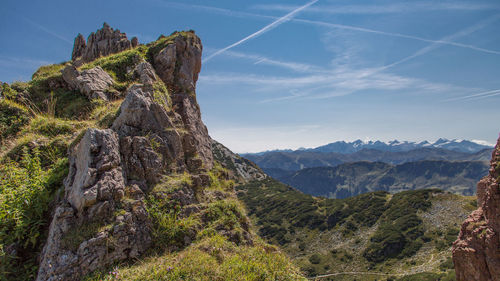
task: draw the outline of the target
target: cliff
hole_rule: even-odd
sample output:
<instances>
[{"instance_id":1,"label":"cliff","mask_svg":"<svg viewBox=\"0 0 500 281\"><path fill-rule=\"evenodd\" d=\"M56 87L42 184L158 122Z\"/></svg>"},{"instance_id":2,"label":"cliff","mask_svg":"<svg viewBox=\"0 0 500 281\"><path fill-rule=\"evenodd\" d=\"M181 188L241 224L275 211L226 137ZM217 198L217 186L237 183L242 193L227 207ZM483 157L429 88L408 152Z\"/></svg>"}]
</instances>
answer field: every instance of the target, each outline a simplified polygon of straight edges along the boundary
<instances>
[{"instance_id":1,"label":"cliff","mask_svg":"<svg viewBox=\"0 0 500 281\"><path fill-rule=\"evenodd\" d=\"M492 280L496 281L500 280L500 189L499 185L500 173L500 138L493 152L490 167L489 174L480 181L477 186L477 195L478 209L472 212L462 225L458 239L453 243L453 261L455 265L456 276L458 281L467 280L476 280L481 281Z\"/></svg>"}]
</instances>

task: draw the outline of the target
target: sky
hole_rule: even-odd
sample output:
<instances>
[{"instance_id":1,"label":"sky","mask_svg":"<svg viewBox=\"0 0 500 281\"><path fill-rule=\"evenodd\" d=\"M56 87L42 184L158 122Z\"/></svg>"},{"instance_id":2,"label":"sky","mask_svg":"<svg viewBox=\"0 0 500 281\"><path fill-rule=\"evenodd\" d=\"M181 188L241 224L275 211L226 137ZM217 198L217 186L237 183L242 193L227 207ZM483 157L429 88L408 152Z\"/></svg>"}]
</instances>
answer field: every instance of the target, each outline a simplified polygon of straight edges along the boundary
<instances>
[{"instance_id":1,"label":"sky","mask_svg":"<svg viewBox=\"0 0 500 281\"><path fill-rule=\"evenodd\" d=\"M137 36L140 43L147 43L176 30L195 30L203 44L202 68L197 85L197 98L202 111L202 117L212 137L238 153L301 147L313 147L340 140L387 140L432 141L439 138L481 140L495 144L500 128L500 5L499 0L409 1L323 0L301 1L245 1L235 0L213 1L124 0L100 1L95 0L77 1L66 0L42 1L3 0L0 12L0 82L27 81L39 66L70 60L74 37L81 32L85 37L102 27L103 21L127 33L128 37Z\"/></svg>"}]
</instances>

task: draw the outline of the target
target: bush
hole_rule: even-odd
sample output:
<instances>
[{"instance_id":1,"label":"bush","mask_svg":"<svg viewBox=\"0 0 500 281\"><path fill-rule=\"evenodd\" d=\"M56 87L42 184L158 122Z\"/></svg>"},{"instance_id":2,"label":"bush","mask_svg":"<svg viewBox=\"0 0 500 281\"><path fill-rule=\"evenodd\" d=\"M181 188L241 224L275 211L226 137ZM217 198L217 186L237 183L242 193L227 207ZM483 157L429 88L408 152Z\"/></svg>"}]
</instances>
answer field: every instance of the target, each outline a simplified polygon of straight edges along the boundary
<instances>
[{"instance_id":1,"label":"bush","mask_svg":"<svg viewBox=\"0 0 500 281\"><path fill-rule=\"evenodd\" d=\"M23 126L29 122L29 114L26 108L14 102L5 99L0 101L0 145L7 137L12 136L19 132Z\"/></svg>"},{"instance_id":2,"label":"bush","mask_svg":"<svg viewBox=\"0 0 500 281\"><path fill-rule=\"evenodd\" d=\"M42 244L45 239L44 234L49 222L48 214L50 203L53 199L56 191L61 185L62 179L67 175L67 161L63 158L48 169L43 169L41 163L38 151L35 149L31 155L25 150L20 164L8 161L0 166L0 252L4 252L0 256L0 279L6 279L13 276L20 279L34 279L38 263L36 259L36 253L41 250ZM18 254L6 253L5 248L14 246Z\"/></svg>"},{"instance_id":3,"label":"bush","mask_svg":"<svg viewBox=\"0 0 500 281\"><path fill-rule=\"evenodd\" d=\"M309 258L309 262L312 264L319 264L321 261L321 257L320 255L315 253L316 254L311 255Z\"/></svg>"}]
</instances>

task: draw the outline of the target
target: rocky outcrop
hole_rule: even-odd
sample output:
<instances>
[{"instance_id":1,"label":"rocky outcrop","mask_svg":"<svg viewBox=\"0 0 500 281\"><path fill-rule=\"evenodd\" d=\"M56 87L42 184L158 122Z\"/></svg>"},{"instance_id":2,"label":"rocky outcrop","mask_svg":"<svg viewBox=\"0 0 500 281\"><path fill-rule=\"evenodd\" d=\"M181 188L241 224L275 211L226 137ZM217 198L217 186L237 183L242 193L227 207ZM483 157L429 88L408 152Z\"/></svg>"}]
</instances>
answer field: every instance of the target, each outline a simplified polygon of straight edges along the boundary
<instances>
[{"instance_id":1,"label":"rocky outcrop","mask_svg":"<svg viewBox=\"0 0 500 281\"><path fill-rule=\"evenodd\" d=\"M458 239L454 242L452 251L456 274L457 281L485 281L489 280L496 281L500 281L500 188L499 184L500 180L500 138L493 152L491 162L491 167L488 175L479 182L477 186L478 209L471 213L462 225Z\"/></svg>"},{"instance_id":2,"label":"rocky outcrop","mask_svg":"<svg viewBox=\"0 0 500 281\"><path fill-rule=\"evenodd\" d=\"M86 42L80 33L75 39L72 55L72 60L81 63L89 62L97 58L120 52L138 46L138 40L134 37L130 42L125 33L121 33L120 30L111 28L108 24L104 23L102 29L98 30L94 33L91 33Z\"/></svg>"},{"instance_id":3,"label":"rocky outcrop","mask_svg":"<svg viewBox=\"0 0 500 281\"><path fill-rule=\"evenodd\" d=\"M67 84L70 89L79 91L90 99L102 99L107 100L111 95L108 91L109 88L114 82L113 78L99 66L91 69L85 70L81 72L77 70L75 66L71 65L66 67L62 70L62 78Z\"/></svg>"},{"instance_id":4,"label":"rocky outcrop","mask_svg":"<svg viewBox=\"0 0 500 281\"><path fill-rule=\"evenodd\" d=\"M226 168L233 172L235 176L241 178L245 182L256 180L262 180L268 177L257 165L250 161L234 153L220 143L212 139L212 149L214 158Z\"/></svg>"},{"instance_id":5,"label":"rocky outcrop","mask_svg":"<svg viewBox=\"0 0 500 281\"><path fill-rule=\"evenodd\" d=\"M187 154L191 159L190 165L192 169L198 167L203 163L208 170L212 167L213 157L211 149L211 141L206 128L201 119L201 113L196 98L195 90L198 77L201 67L202 44L200 39L192 33L188 36L184 36L179 34L174 38L173 43L168 44L154 55L154 67L158 75L166 85L171 95L174 110L180 116L185 127L190 133L183 136L183 147Z\"/></svg>"},{"instance_id":6,"label":"rocky outcrop","mask_svg":"<svg viewBox=\"0 0 500 281\"><path fill-rule=\"evenodd\" d=\"M103 266L109 265L116 261L137 257L147 249L151 243L150 228L142 193L140 189L136 190L134 197L123 202L122 198L135 186L126 187L127 182L124 176L118 142L118 135L112 130L89 129L72 151L69 158L70 166L69 173L64 183L65 187L65 194L64 199L56 209L50 228L47 242L42 252L40 268L37 280L77 280L82 276Z\"/></svg>"},{"instance_id":7,"label":"rocky outcrop","mask_svg":"<svg viewBox=\"0 0 500 281\"><path fill-rule=\"evenodd\" d=\"M151 223L148 216L144 196L167 175L189 172L193 184L178 190L179 203L190 206L182 214L202 211L196 204L195 189L210 185L210 177L207 172L213 167L212 141L202 120L195 93L195 85L201 65L201 42L193 33L175 37L174 43L166 45L160 53L174 45L175 51L171 58L162 58L174 62L174 70L167 75L145 61L137 62L130 71L130 76L137 83L127 89L118 115L109 129L88 129L81 140L69 152L69 173L64 183L65 194L55 211L50 227L48 239L41 255L41 261L37 280L79 280L83 275L116 262L137 257L151 245ZM114 81L100 66L79 72L74 66L68 66L62 72L64 81L70 88L81 92L90 98L111 98L106 91ZM88 47L109 32L109 27L105 25L106 30L93 35L86 46L80 38L76 40L74 54L86 54Z\"/></svg>"}]
</instances>

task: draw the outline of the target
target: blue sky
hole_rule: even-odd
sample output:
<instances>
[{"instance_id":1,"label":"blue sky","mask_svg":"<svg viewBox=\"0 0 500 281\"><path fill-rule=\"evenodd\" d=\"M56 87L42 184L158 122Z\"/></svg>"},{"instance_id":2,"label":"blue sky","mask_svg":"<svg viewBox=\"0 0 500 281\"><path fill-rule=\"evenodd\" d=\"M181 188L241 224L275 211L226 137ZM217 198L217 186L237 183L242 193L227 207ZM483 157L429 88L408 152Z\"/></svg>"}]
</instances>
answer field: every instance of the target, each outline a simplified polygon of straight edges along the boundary
<instances>
[{"instance_id":1,"label":"blue sky","mask_svg":"<svg viewBox=\"0 0 500 281\"><path fill-rule=\"evenodd\" d=\"M237 152L251 152L280 148L312 147L339 140L369 139L434 140L438 137L483 140L494 143L500 130L500 4L499 0L461 1L341 1L335 0L301 1L165 1L161 0L123 1L3 1L0 13L0 81L29 80L31 75L40 65L65 61L70 58L74 38L80 32L86 37L106 22L144 43L154 40L161 34L169 34L175 30L195 29L204 44L203 67L196 89L203 117L211 136Z\"/></svg>"}]
</instances>

